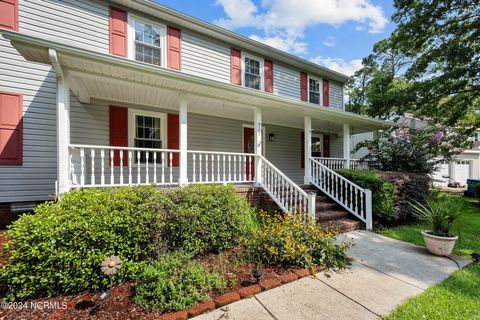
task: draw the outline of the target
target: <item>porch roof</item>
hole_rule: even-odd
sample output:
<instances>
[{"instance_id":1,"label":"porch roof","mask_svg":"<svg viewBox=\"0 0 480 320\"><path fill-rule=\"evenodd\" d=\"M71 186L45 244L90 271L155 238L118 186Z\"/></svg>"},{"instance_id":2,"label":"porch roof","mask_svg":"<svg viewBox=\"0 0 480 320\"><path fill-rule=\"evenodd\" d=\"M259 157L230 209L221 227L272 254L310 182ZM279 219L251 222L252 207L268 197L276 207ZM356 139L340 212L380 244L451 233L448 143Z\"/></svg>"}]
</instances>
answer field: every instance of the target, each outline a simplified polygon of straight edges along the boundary
<instances>
[{"instance_id":1,"label":"porch roof","mask_svg":"<svg viewBox=\"0 0 480 320\"><path fill-rule=\"evenodd\" d=\"M189 112L194 112L252 121L251 113L245 110L261 107L265 123L303 128L303 119L305 115L312 116L312 128L328 128L333 131L341 132L341 124L351 124L354 133L366 132L391 127L393 123L375 119L338 109L321 107L308 103L239 86L207 79L164 68L161 68L124 58L95 52L11 31L1 31L2 35L10 40L12 44L26 60L51 65L48 49L55 49L62 69L68 71L71 89L81 102L89 103L91 99L107 100L118 103L174 109L178 109L179 93L187 93L189 98Z\"/></svg>"}]
</instances>

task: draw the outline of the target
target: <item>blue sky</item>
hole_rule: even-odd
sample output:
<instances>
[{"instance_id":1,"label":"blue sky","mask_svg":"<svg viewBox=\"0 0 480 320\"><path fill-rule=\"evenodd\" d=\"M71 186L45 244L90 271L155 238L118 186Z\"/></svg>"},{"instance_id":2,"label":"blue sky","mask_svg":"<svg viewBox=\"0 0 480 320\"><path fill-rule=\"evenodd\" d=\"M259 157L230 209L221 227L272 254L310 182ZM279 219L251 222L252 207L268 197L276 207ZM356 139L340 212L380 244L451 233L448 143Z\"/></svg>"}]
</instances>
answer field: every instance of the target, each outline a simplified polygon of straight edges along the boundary
<instances>
[{"instance_id":1,"label":"blue sky","mask_svg":"<svg viewBox=\"0 0 480 320\"><path fill-rule=\"evenodd\" d=\"M194 0L155 0L156 2L203 20L219 25L243 35L268 44L349 75L361 66L360 60L370 53L375 42L385 38L394 30L394 24L389 20L394 10L391 1L371 0Z\"/></svg>"}]
</instances>

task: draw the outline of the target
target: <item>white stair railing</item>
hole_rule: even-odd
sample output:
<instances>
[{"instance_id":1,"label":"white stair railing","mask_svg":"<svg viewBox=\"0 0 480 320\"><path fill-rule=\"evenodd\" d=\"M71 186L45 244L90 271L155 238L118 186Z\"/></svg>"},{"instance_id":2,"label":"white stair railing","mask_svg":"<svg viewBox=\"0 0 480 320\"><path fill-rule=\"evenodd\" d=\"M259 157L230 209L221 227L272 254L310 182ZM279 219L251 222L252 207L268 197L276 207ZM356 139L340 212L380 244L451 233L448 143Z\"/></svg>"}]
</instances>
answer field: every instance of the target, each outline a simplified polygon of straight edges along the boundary
<instances>
[{"instance_id":1,"label":"white stair railing","mask_svg":"<svg viewBox=\"0 0 480 320\"><path fill-rule=\"evenodd\" d=\"M246 183L254 181L254 175L253 175L255 159L255 155L247 153L220 152L202 151L195 151L187 150L188 155L189 171L188 175L190 183Z\"/></svg>"},{"instance_id":2,"label":"white stair railing","mask_svg":"<svg viewBox=\"0 0 480 320\"><path fill-rule=\"evenodd\" d=\"M105 146L85 145L69 145L70 159L70 185L72 188L89 187L104 187L134 185L173 185L178 183L178 166L177 161L179 150Z\"/></svg>"},{"instance_id":3,"label":"white stair railing","mask_svg":"<svg viewBox=\"0 0 480 320\"><path fill-rule=\"evenodd\" d=\"M347 168L346 163L347 165L347 159L343 158L316 157L312 157L312 159L316 160L327 167L333 170L336 170L343 169ZM350 159L349 166L350 169L365 170L370 170L370 163L367 161L362 160L358 159Z\"/></svg>"},{"instance_id":4,"label":"white stair railing","mask_svg":"<svg viewBox=\"0 0 480 320\"><path fill-rule=\"evenodd\" d=\"M315 194L308 194L284 174L264 157L259 155L259 161L261 161L261 177L259 184L283 211L294 213L304 214L304 218L305 222L309 218L315 219L315 204L316 206Z\"/></svg>"},{"instance_id":5,"label":"white stair railing","mask_svg":"<svg viewBox=\"0 0 480 320\"><path fill-rule=\"evenodd\" d=\"M347 210L366 224L366 230L372 230L372 194L370 190L362 188L331 169L316 159L310 157L311 171L311 183Z\"/></svg>"}]
</instances>

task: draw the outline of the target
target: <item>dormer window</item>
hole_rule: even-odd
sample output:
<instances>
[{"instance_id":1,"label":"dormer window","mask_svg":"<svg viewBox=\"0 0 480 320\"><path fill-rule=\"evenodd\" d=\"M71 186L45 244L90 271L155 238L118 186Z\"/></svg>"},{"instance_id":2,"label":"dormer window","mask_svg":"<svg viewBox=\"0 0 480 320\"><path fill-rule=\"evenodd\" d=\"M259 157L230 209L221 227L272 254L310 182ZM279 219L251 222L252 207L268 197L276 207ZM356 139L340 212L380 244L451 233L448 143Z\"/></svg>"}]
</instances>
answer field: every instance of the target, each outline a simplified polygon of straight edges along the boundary
<instances>
[{"instance_id":1,"label":"dormer window","mask_svg":"<svg viewBox=\"0 0 480 320\"><path fill-rule=\"evenodd\" d=\"M263 59L260 59L253 56L247 55L243 55L242 63L243 65L243 85L246 87L259 90L263 90Z\"/></svg>"},{"instance_id":2,"label":"dormer window","mask_svg":"<svg viewBox=\"0 0 480 320\"><path fill-rule=\"evenodd\" d=\"M129 51L129 57L134 60L158 66L166 66L166 27L149 21L132 16L129 16L129 32L130 36Z\"/></svg>"},{"instance_id":3,"label":"dormer window","mask_svg":"<svg viewBox=\"0 0 480 320\"><path fill-rule=\"evenodd\" d=\"M309 77L309 83L308 81L309 87L308 85L309 98L309 102L312 103L316 104L320 104L320 80L318 79L313 78Z\"/></svg>"}]
</instances>

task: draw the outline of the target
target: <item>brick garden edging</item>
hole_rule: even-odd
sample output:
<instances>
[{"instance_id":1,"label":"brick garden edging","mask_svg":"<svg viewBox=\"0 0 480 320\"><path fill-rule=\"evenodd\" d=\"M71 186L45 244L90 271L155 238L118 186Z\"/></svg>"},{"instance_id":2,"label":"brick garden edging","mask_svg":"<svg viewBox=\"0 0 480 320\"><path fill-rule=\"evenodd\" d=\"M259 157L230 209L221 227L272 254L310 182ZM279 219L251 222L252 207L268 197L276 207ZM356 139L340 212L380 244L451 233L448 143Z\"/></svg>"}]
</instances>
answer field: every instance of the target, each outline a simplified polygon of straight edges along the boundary
<instances>
[{"instance_id":1,"label":"brick garden edging","mask_svg":"<svg viewBox=\"0 0 480 320\"><path fill-rule=\"evenodd\" d=\"M226 292L212 300L196 304L185 311L180 311L164 314L158 319L165 320L185 320L219 308L231 303L253 296L258 293L272 289L281 285L286 284L307 276L313 275L320 270L318 267L314 267L311 271L304 268L286 272L281 275L278 279L262 279L259 283Z\"/></svg>"}]
</instances>

